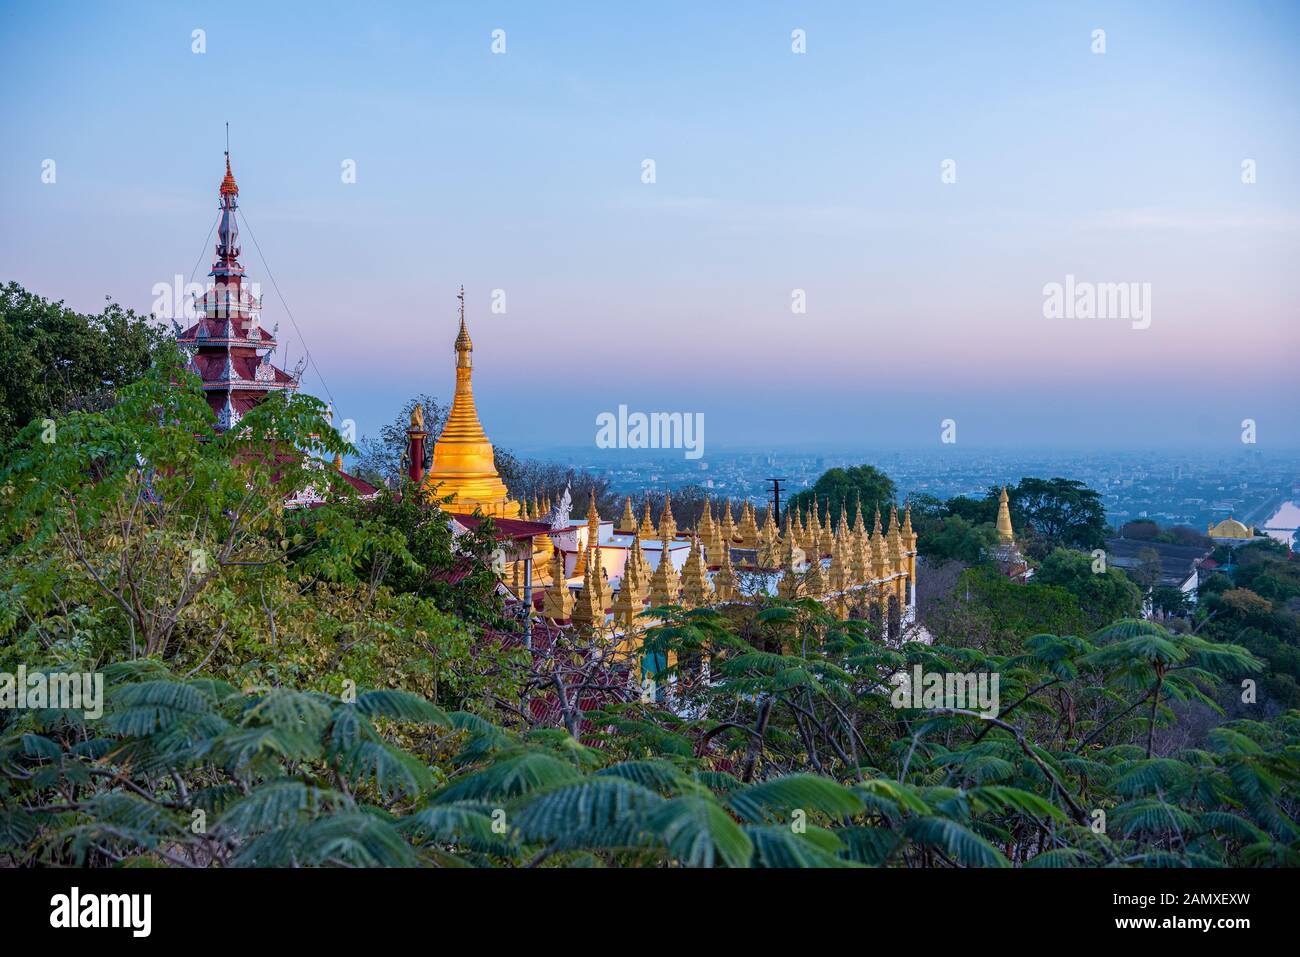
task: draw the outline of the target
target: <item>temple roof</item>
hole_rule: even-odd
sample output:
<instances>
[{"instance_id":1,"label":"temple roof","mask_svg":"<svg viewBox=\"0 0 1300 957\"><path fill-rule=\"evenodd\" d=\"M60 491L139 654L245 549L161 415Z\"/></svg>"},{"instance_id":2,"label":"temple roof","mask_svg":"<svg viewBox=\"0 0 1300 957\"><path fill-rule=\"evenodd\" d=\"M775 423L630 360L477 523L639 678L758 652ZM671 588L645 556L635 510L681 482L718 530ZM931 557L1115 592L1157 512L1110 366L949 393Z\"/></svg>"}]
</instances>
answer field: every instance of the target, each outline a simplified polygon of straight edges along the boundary
<instances>
[{"instance_id":1,"label":"temple roof","mask_svg":"<svg viewBox=\"0 0 1300 957\"><path fill-rule=\"evenodd\" d=\"M515 519L492 517L498 539L523 540L551 534L555 531L548 524ZM468 529L477 529L487 516L450 512L451 517L458 523Z\"/></svg>"}]
</instances>

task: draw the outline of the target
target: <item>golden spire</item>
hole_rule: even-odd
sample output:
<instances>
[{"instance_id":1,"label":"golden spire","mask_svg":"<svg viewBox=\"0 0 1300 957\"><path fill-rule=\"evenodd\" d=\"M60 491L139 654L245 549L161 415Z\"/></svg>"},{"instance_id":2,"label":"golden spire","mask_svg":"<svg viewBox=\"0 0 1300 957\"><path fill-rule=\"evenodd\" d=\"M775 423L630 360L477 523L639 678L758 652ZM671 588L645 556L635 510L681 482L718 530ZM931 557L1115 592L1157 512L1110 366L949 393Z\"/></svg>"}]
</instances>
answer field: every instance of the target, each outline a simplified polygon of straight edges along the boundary
<instances>
[{"instance_id":1,"label":"golden spire","mask_svg":"<svg viewBox=\"0 0 1300 957\"><path fill-rule=\"evenodd\" d=\"M910 503L905 503L904 520L902 530L902 540L905 551L910 552L914 552L916 548L916 543L917 537L912 527L910 513Z\"/></svg>"},{"instance_id":2,"label":"golden spire","mask_svg":"<svg viewBox=\"0 0 1300 957\"><path fill-rule=\"evenodd\" d=\"M673 540L677 533L677 526L671 508L671 497L670 492L665 490L664 508L661 514L658 532L658 537L662 539Z\"/></svg>"},{"instance_id":3,"label":"golden spire","mask_svg":"<svg viewBox=\"0 0 1300 957\"><path fill-rule=\"evenodd\" d=\"M717 564L719 560L720 548L718 530L712 518L711 503L706 495L702 513L696 529L697 534L705 551L705 558L707 566Z\"/></svg>"},{"instance_id":4,"label":"golden spire","mask_svg":"<svg viewBox=\"0 0 1300 957\"><path fill-rule=\"evenodd\" d=\"M806 538L805 545L810 561L815 557L821 554L822 538L818 506L814 495L810 513L810 517L806 527Z\"/></svg>"},{"instance_id":5,"label":"golden spire","mask_svg":"<svg viewBox=\"0 0 1300 957\"><path fill-rule=\"evenodd\" d=\"M1003 544L1010 544L1014 542L1014 535L1009 510L1009 500L1005 484L1001 489L996 526L999 539Z\"/></svg>"},{"instance_id":6,"label":"golden spire","mask_svg":"<svg viewBox=\"0 0 1300 957\"><path fill-rule=\"evenodd\" d=\"M861 515L859 511L857 518L858 527L848 533L846 547L848 559L849 576L853 584L863 584L871 578L869 562L870 545L867 539L865 529L862 525Z\"/></svg>"},{"instance_id":7,"label":"golden spire","mask_svg":"<svg viewBox=\"0 0 1300 957\"><path fill-rule=\"evenodd\" d=\"M787 509L787 522L786 533L787 537L792 537L796 545L801 545L805 536L801 515L798 509Z\"/></svg>"},{"instance_id":8,"label":"golden spire","mask_svg":"<svg viewBox=\"0 0 1300 957\"><path fill-rule=\"evenodd\" d=\"M573 607L573 597L568 587L564 571L564 561L560 550L554 552L551 571L552 581L545 593L543 605L543 615L557 621L571 618Z\"/></svg>"},{"instance_id":9,"label":"golden spire","mask_svg":"<svg viewBox=\"0 0 1300 957\"><path fill-rule=\"evenodd\" d=\"M835 541L835 537L832 526L831 508L828 502L827 508L826 523L822 530L820 542L820 550L823 555L832 554L834 550Z\"/></svg>"},{"instance_id":10,"label":"golden spire","mask_svg":"<svg viewBox=\"0 0 1300 957\"><path fill-rule=\"evenodd\" d=\"M724 499L720 532L721 546L729 550L735 544L736 532L729 499Z\"/></svg>"},{"instance_id":11,"label":"golden spire","mask_svg":"<svg viewBox=\"0 0 1300 957\"><path fill-rule=\"evenodd\" d=\"M747 499L742 505L742 516L738 532L741 548L748 549L756 549L758 545L758 529L755 514L752 506Z\"/></svg>"},{"instance_id":12,"label":"golden spire","mask_svg":"<svg viewBox=\"0 0 1300 957\"><path fill-rule=\"evenodd\" d=\"M588 561L583 584L577 595L572 612L571 619L575 625L584 630L603 625L604 620L599 579L595 570L595 560Z\"/></svg>"},{"instance_id":13,"label":"golden spire","mask_svg":"<svg viewBox=\"0 0 1300 957\"><path fill-rule=\"evenodd\" d=\"M769 507L766 514L765 522L758 534L759 544L756 560L758 566L762 568L774 568L779 567L781 550L781 537L773 516L773 509Z\"/></svg>"},{"instance_id":14,"label":"golden spire","mask_svg":"<svg viewBox=\"0 0 1300 957\"><path fill-rule=\"evenodd\" d=\"M640 526L636 535L642 539L653 539L655 536L655 528L651 519L651 508L649 499L647 495L642 514Z\"/></svg>"},{"instance_id":15,"label":"golden spire","mask_svg":"<svg viewBox=\"0 0 1300 957\"><path fill-rule=\"evenodd\" d=\"M891 573L897 573L902 570L902 554L901 527L898 520L896 505L891 505L889 521L889 530L887 534L888 546L888 559Z\"/></svg>"},{"instance_id":16,"label":"golden spire","mask_svg":"<svg viewBox=\"0 0 1300 957\"><path fill-rule=\"evenodd\" d=\"M585 575L587 552L594 546L598 545L599 537L600 517L596 507L594 488L589 499L589 506L586 517L587 521L587 534L585 547L579 554L579 560L574 570L575 575Z\"/></svg>"},{"instance_id":17,"label":"golden spire","mask_svg":"<svg viewBox=\"0 0 1300 957\"><path fill-rule=\"evenodd\" d=\"M652 606L664 606L676 603L680 589L680 583L678 574L672 563L669 550L670 540L664 539L662 543L660 562L651 579L650 588L650 602Z\"/></svg>"},{"instance_id":18,"label":"golden spire","mask_svg":"<svg viewBox=\"0 0 1300 957\"><path fill-rule=\"evenodd\" d=\"M592 575L598 589L599 601L602 612L610 606L613 594L612 587L603 564L601 545L597 544L594 549L594 567L592 571Z\"/></svg>"},{"instance_id":19,"label":"golden spire","mask_svg":"<svg viewBox=\"0 0 1300 957\"><path fill-rule=\"evenodd\" d=\"M826 592L826 582L821 563L821 558L815 555L810 557L807 572L804 577L805 594L811 597L820 597Z\"/></svg>"},{"instance_id":20,"label":"golden spire","mask_svg":"<svg viewBox=\"0 0 1300 957\"><path fill-rule=\"evenodd\" d=\"M886 577L886 558L885 541L881 528L881 521L879 507L875 512L874 526L871 535L871 553L872 575L874 579L882 579Z\"/></svg>"},{"instance_id":21,"label":"golden spire","mask_svg":"<svg viewBox=\"0 0 1300 957\"><path fill-rule=\"evenodd\" d=\"M697 608L706 606L711 599L712 591L698 535L692 537L690 550L684 566L682 577L682 604L687 608Z\"/></svg>"},{"instance_id":22,"label":"golden spire","mask_svg":"<svg viewBox=\"0 0 1300 957\"><path fill-rule=\"evenodd\" d=\"M828 571L828 584L832 592L843 592L849 587L851 573L847 554L848 546L847 538L843 533L845 522L841 511L839 526L841 534L834 535L831 561Z\"/></svg>"},{"instance_id":23,"label":"golden spire","mask_svg":"<svg viewBox=\"0 0 1300 957\"><path fill-rule=\"evenodd\" d=\"M640 553L639 539L634 537L624 568L619 590L614 599L613 610L616 619L629 631L636 627L635 618L643 609L644 588L641 578L641 572L643 557Z\"/></svg>"},{"instance_id":24,"label":"golden spire","mask_svg":"<svg viewBox=\"0 0 1300 957\"><path fill-rule=\"evenodd\" d=\"M472 387L472 344L466 326L464 308L463 286L459 294L459 330L454 346L456 357L456 384L452 407L435 446L431 468L423 480L423 487L430 489L438 485L438 496L453 496L451 511L469 512L477 508L485 514L500 517L516 517L519 513L519 504L509 498L508 490L496 470L493 448L482 427L475 406Z\"/></svg>"},{"instance_id":25,"label":"golden spire","mask_svg":"<svg viewBox=\"0 0 1300 957\"><path fill-rule=\"evenodd\" d=\"M713 577L714 601L719 602L736 601L740 596L739 582L732 564L729 548L719 550L720 562L718 568Z\"/></svg>"},{"instance_id":26,"label":"golden spire","mask_svg":"<svg viewBox=\"0 0 1300 957\"><path fill-rule=\"evenodd\" d=\"M336 471L343 471L343 459L341 454L336 454L333 461L333 466Z\"/></svg>"},{"instance_id":27,"label":"golden spire","mask_svg":"<svg viewBox=\"0 0 1300 957\"><path fill-rule=\"evenodd\" d=\"M637 524L632 505L630 496L625 499L625 507L617 527L617 531L621 534L635 535L637 528Z\"/></svg>"}]
</instances>

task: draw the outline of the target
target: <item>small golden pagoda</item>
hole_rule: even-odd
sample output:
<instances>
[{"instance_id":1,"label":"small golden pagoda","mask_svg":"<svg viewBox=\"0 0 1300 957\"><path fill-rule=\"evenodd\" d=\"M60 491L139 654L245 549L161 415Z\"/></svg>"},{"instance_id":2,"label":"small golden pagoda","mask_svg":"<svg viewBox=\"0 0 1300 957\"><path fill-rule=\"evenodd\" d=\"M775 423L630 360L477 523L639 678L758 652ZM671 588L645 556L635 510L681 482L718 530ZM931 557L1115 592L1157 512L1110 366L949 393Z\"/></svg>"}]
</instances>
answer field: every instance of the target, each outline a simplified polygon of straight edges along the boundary
<instances>
[{"instance_id":1,"label":"small golden pagoda","mask_svg":"<svg viewBox=\"0 0 1300 957\"><path fill-rule=\"evenodd\" d=\"M872 577L876 579L884 579L887 575L886 567L887 563L886 544L881 528L881 521L878 507L875 513L874 525L871 535L871 555Z\"/></svg>"},{"instance_id":2,"label":"small golden pagoda","mask_svg":"<svg viewBox=\"0 0 1300 957\"><path fill-rule=\"evenodd\" d=\"M708 577L702 548L698 536L692 537L691 547L686 560L681 578L682 586L681 598L683 606L689 609L703 607L709 604L712 598L713 590Z\"/></svg>"},{"instance_id":3,"label":"small golden pagoda","mask_svg":"<svg viewBox=\"0 0 1300 957\"><path fill-rule=\"evenodd\" d=\"M616 526L616 531L620 534L632 535L636 533L637 527L637 522L633 511L631 498L630 496L625 499L625 507L622 515Z\"/></svg>"},{"instance_id":4,"label":"small golden pagoda","mask_svg":"<svg viewBox=\"0 0 1300 957\"><path fill-rule=\"evenodd\" d=\"M857 508L855 525L849 535L849 554L850 576L855 584L864 584L871 579L870 558L870 541L863 522L861 509Z\"/></svg>"},{"instance_id":5,"label":"small golden pagoda","mask_svg":"<svg viewBox=\"0 0 1300 957\"><path fill-rule=\"evenodd\" d=\"M1000 544L1014 544L1014 535L1009 510L1009 503L1007 489L1003 485L1000 495L996 526Z\"/></svg>"},{"instance_id":6,"label":"small golden pagoda","mask_svg":"<svg viewBox=\"0 0 1300 957\"><path fill-rule=\"evenodd\" d=\"M669 492L665 490L664 508L661 515L657 534L659 538L671 541L677 536L677 525L671 509L671 497Z\"/></svg>"},{"instance_id":7,"label":"small golden pagoda","mask_svg":"<svg viewBox=\"0 0 1300 957\"><path fill-rule=\"evenodd\" d=\"M738 534L740 541L740 547L744 549L756 549L758 545L758 529L754 510L751 504L746 500L742 505L742 514Z\"/></svg>"},{"instance_id":8,"label":"small golden pagoda","mask_svg":"<svg viewBox=\"0 0 1300 957\"><path fill-rule=\"evenodd\" d=\"M430 470L423 478L421 485L428 495L442 497L453 496L449 510L467 513L477 510L495 517L516 518L520 511L519 504L511 498L495 467L493 447L482 427L475 407L472 386L472 344L465 321L463 285L459 294L459 331L454 346L456 358L456 384L452 407L435 446Z\"/></svg>"},{"instance_id":9,"label":"small golden pagoda","mask_svg":"<svg viewBox=\"0 0 1300 957\"><path fill-rule=\"evenodd\" d=\"M574 576L580 576L585 574L587 553L594 546L598 544L599 538L600 517L596 507L595 493L593 489L589 499L589 506L586 517L587 521L587 535L585 547L579 550L577 563L574 569Z\"/></svg>"},{"instance_id":10,"label":"small golden pagoda","mask_svg":"<svg viewBox=\"0 0 1300 957\"><path fill-rule=\"evenodd\" d=\"M810 559L821 554L822 538L822 531L819 516L819 509L814 496L809 519L806 525L805 539L802 543Z\"/></svg>"},{"instance_id":11,"label":"small golden pagoda","mask_svg":"<svg viewBox=\"0 0 1300 957\"><path fill-rule=\"evenodd\" d=\"M595 567L593 571L593 575L599 588L600 602L602 610L609 608L612 603L613 591L608 575L603 564L601 546L597 544L594 550Z\"/></svg>"},{"instance_id":12,"label":"small golden pagoda","mask_svg":"<svg viewBox=\"0 0 1300 957\"><path fill-rule=\"evenodd\" d=\"M833 553L835 538L832 528L832 519L830 506L828 503L826 514L826 522L821 531L821 536L819 543L821 554L825 555L829 555Z\"/></svg>"},{"instance_id":13,"label":"small golden pagoda","mask_svg":"<svg viewBox=\"0 0 1300 957\"><path fill-rule=\"evenodd\" d=\"M723 499L723 517L722 524L718 530L719 544L720 549L727 549L728 553L736 543L736 523L732 520L731 509L731 499Z\"/></svg>"},{"instance_id":14,"label":"small golden pagoda","mask_svg":"<svg viewBox=\"0 0 1300 957\"><path fill-rule=\"evenodd\" d=\"M669 551L670 539L663 539L659 565L651 578L649 598L652 606L670 605L676 603L680 592L680 582L678 574L672 563Z\"/></svg>"},{"instance_id":15,"label":"small golden pagoda","mask_svg":"<svg viewBox=\"0 0 1300 957\"><path fill-rule=\"evenodd\" d=\"M820 557L814 555L809 557L808 569L804 577L805 594L810 597L822 597L826 592L827 584Z\"/></svg>"},{"instance_id":16,"label":"small golden pagoda","mask_svg":"<svg viewBox=\"0 0 1300 957\"><path fill-rule=\"evenodd\" d=\"M730 549L724 549L720 552L721 561L713 577L714 600L718 602L733 601L741 597L739 582L730 558Z\"/></svg>"},{"instance_id":17,"label":"small golden pagoda","mask_svg":"<svg viewBox=\"0 0 1300 957\"><path fill-rule=\"evenodd\" d=\"M801 548L806 536L801 516L799 509L792 509L787 512L788 519L786 532L787 536L793 536L794 543Z\"/></svg>"},{"instance_id":18,"label":"small golden pagoda","mask_svg":"<svg viewBox=\"0 0 1300 957\"><path fill-rule=\"evenodd\" d=\"M827 581L831 592L841 592L851 586L849 564L846 554L848 547L847 539L842 533L834 537L831 562L828 570ZM842 532L844 524L842 512L839 526Z\"/></svg>"},{"instance_id":19,"label":"small golden pagoda","mask_svg":"<svg viewBox=\"0 0 1300 957\"><path fill-rule=\"evenodd\" d=\"M574 625L583 630L589 630L603 625L604 621L600 582L593 557L587 564L587 569L582 586L575 600L571 618Z\"/></svg>"},{"instance_id":20,"label":"small golden pagoda","mask_svg":"<svg viewBox=\"0 0 1300 957\"><path fill-rule=\"evenodd\" d=\"M651 506L648 496L646 497L639 527L637 534L640 539L654 539L656 531L651 519Z\"/></svg>"},{"instance_id":21,"label":"small golden pagoda","mask_svg":"<svg viewBox=\"0 0 1300 957\"><path fill-rule=\"evenodd\" d=\"M903 551L901 537L901 528L899 524L896 506L891 505L889 520L889 529L887 534L888 552L888 563L890 574L898 574L902 570L903 560Z\"/></svg>"},{"instance_id":22,"label":"small golden pagoda","mask_svg":"<svg viewBox=\"0 0 1300 957\"><path fill-rule=\"evenodd\" d=\"M631 552L626 563L618 592L614 598L612 609L617 622L629 632L639 625L635 620L644 607L644 588L640 575L641 562ZM639 550L639 541L634 539L633 549Z\"/></svg>"},{"instance_id":23,"label":"small golden pagoda","mask_svg":"<svg viewBox=\"0 0 1300 957\"><path fill-rule=\"evenodd\" d=\"M555 550L551 567L551 582L544 595L543 608L543 615L556 621L571 619L574 604L572 593L568 587L564 572L564 561L561 553Z\"/></svg>"},{"instance_id":24,"label":"small golden pagoda","mask_svg":"<svg viewBox=\"0 0 1300 957\"><path fill-rule=\"evenodd\" d=\"M714 565L718 563L720 551L719 531L712 517L711 503L706 496L702 514L696 530L705 551L706 564Z\"/></svg>"}]
</instances>

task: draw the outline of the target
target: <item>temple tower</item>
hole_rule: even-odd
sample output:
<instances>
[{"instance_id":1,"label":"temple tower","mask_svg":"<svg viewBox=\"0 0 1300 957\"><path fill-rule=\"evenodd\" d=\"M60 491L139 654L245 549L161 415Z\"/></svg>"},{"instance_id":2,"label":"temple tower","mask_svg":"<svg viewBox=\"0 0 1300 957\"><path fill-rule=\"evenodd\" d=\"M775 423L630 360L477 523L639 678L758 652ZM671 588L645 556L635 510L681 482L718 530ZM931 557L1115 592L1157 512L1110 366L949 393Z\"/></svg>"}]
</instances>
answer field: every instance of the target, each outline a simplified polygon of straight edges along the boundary
<instances>
[{"instance_id":1,"label":"temple tower","mask_svg":"<svg viewBox=\"0 0 1300 957\"><path fill-rule=\"evenodd\" d=\"M225 176L219 187L220 219L217 232L216 256L209 274L212 286L193 304L198 314L196 323L185 330L173 319L177 344L191 356L189 368L199 376L207 402L217 418L217 428L223 431L234 427L246 413L274 391L294 392L299 388L300 370L291 374L274 365L271 360L277 346L274 332L268 333L260 325L261 301L246 285L245 271L238 258L241 251L237 218L239 189L233 176L227 150Z\"/></svg>"},{"instance_id":2,"label":"temple tower","mask_svg":"<svg viewBox=\"0 0 1300 957\"><path fill-rule=\"evenodd\" d=\"M475 406L472 387L472 342L465 322L464 291L462 286L459 295L459 330L454 344L456 383L452 407L434 449L432 467L424 478L423 488L430 494L439 497L454 496L448 510L470 513L476 509L488 516L515 518L520 513L519 504L510 498L506 487L495 467L493 447L482 427Z\"/></svg>"}]
</instances>

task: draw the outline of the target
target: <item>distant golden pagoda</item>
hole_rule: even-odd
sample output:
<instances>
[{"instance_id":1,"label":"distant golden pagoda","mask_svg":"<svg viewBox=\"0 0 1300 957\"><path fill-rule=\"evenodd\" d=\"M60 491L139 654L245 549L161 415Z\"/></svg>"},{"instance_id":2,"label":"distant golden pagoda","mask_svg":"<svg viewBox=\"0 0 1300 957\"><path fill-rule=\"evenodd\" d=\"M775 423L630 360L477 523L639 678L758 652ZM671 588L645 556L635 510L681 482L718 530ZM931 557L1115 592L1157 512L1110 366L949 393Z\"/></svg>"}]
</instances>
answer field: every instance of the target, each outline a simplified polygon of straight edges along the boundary
<instances>
[{"instance_id":1,"label":"distant golden pagoda","mask_svg":"<svg viewBox=\"0 0 1300 957\"><path fill-rule=\"evenodd\" d=\"M999 541L1003 544L1013 544L1015 539L1009 509L1009 502L1007 490L1003 485L1000 495L996 525Z\"/></svg>"},{"instance_id":2,"label":"distant golden pagoda","mask_svg":"<svg viewBox=\"0 0 1300 957\"><path fill-rule=\"evenodd\" d=\"M625 507L622 515L616 527L616 531L621 534L632 535L636 533L637 527L637 522L633 511L631 498L630 496L625 499Z\"/></svg>"},{"instance_id":3,"label":"distant golden pagoda","mask_svg":"<svg viewBox=\"0 0 1300 957\"><path fill-rule=\"evenodd\" d=\"M518 517L520 505L511 498L495 467L493 447L482 428L475 406L472 388L472 343L465 323L464 290L462 286L459 295L459 330L454 346L456 357L456 384L452 406L440 435L435 444L431 469L423 478L421 487L429 494L441 497L453 496L450 511L469 513L477 509L485 515L508 518Z\"/></svg>"}]
</instances>

